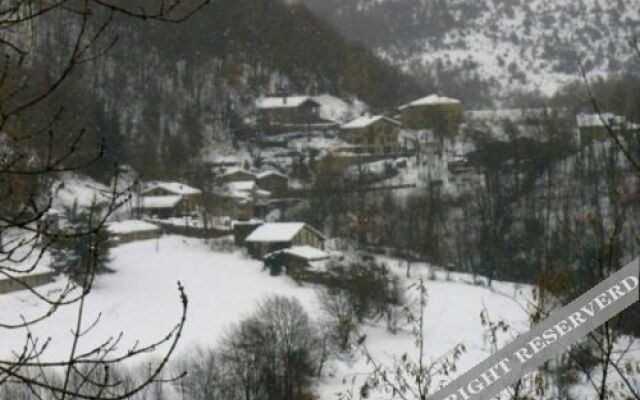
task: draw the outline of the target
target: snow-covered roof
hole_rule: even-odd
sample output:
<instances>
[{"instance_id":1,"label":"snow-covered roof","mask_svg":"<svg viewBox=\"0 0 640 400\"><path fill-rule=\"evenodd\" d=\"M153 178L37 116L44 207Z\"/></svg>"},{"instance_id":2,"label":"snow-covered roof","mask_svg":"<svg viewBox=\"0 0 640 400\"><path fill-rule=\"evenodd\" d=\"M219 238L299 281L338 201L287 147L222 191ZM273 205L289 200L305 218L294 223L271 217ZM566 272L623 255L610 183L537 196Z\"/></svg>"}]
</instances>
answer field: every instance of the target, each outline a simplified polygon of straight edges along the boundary
<instances>
[{"instance_id":1,"label":"snow-covered roof","mask_svg":"<svg viewBox=\"0 0 640 400\"><path fill-rule=\"evenodd\" d=\"M459 100L452 98L440 96L433 94L423 98L413 101L404 105L399 108L402 109L413 106L433 105L440 104L460 104Z\"/></svg>"},{"instance_id":2,"label":"snow-covered roof","mask_svg":"<svg viewBox=\"0 0 640 400\"><path fill-rule=\"evenodd\" d=\"M140 203L139 208L146 209L168 209L173 208L184 198L180 195L169 195L167 196L144 196L140 198Z\"/></svg>"},{"instance_id":3,"label":"snow-covered roof","mask_svg":"<svg viewBox=\"0 0 640 400\"><path fill-rule=\"evenodd\" d=\"M565 112L564 109L547 107L548 108L522 108L506 109L484 110L470 110L464 113L466 118L473 121L481 121L494 122L505 121L520 122L527 119L541 119L556 114Z\"/></svg>"},{"instance_id":4,"label":"snow-covered roof","mask_svg":"<svg viewBox=\"0 0 640 400\"><path fill-rule=\"evenodd\" d=\"M118 221L109 223L107 227L107 231L112 234L123 234L137 232L157 231L161 228L154 224L147 222L139 220L127 220L125 221Z\"/></svg>"},{"instance_id":5,"label":"snow-covered roof","mask_svg":"<svg viewBox=\"0 0 640 400\"><path fill-rule=\"evenodd\" d=\"M163 189L176 195L186 195L201 194L201 190L195 188L183 183L177 182L149 182L142 193L146 193L157 188Z\"/></svg>"},{"instance_id":6,"label":"snow-covered roof","mask_svg":"<svg viewBox=\"0 0 640 400\"><path fill-rule=\"evenodd\" d=\"M226 183L223 187L221 194L237 199L252 200L254 195L258 198L265 198L271 196L271 192L260 189L257 185L255 181L234 181Z\"/></svg>"},{"instance_id":7,"label":"snow-covered roof","mask_svg":"<svg viewBox=\"0 0 640 400\"><path fill-rule=\"evenodd\" d=\"M303 229L307 227L322 236L321 233L302 222L281 222L277 223L266 223L255 230L246 238L246 242L286 242L290 241Z\"/></svg>"},{"instance_id":8,"label":"snow-covered roof","mask_svg":"<svg viewBox=\"0 0 640 400\"><path fill-rule=\"evenodd\" d=\"M252 172L242 168L237 167L233 167L231 168L226 169L222 175L224 177L229 176L240 173L252 176L256 175Z\"/></svg>"},{"instance_id":9,"label":"snow-covered roof","mask_svg":"<svg viewBox=\"0 0 640 400\"><path fill-rule=\"evenodd\" d=\"M256 175L258 179L262 179L273 175L281 177L288 179L288 176L277 171L272 170L269 170L258 173L257 175Z\"/></svg>"},{"instance_id":10,"label":"snow-covered roof","mask_svg":"<svg viewBox=\"0 0 640 400\"><path fill-rule=\"evenodd\" d=\"M319 114L322 119L341 123L345 123L366 111L369 109L368 105L356 99L348 102L338 97L328 94L324 94L313 97L313 100L320 104Z\"/></svg>"},{"instance_id":11,"label":"snow-covered roof","mask_svg":"<svg viewBox=\"0 0 640 400\"><path fill-rule=\"evenodd\" d=\"M52 203L52 208L60 211L72 206L75 202L81 208L108 203L112 200L112 192L109 188L86 177L69 174L65 174L62 179L53 184L51 189Z\"/></svg>"},{"instance_id":12,"label":"snow-covered roof","mask_svg":"<svg viewBox=\"0 0 640 400\"><path fill-rule=\"evenodd\" d=\"M342 129L356 129L365 128L379 121L384 120L391 123L400 126L398 125L402 125L397 121L387 117L378 115L379 116L369 116L365 115L358 118L341 126Z\"/></svg>"},{"instance_id":13,"label":"snow-covered roof","mask_svg":"<svg viewBox=\"0 0 640 400\"><path fill-rule=\"evenodd\" d=\"M282 250L283 253L291 255L297 257L312 261L325 259L330 257L330 254L320 249L310 246L295 246L290 248Z\"/></svg>"},{"instance_id":14,"label":"snow-covered roof","mask_svg":"<svg viewBox=\"0 0 640 400\"><path fill-rule=\"evenodd\" d=\"M308 96L288 96L286 97L261 97L256 100L256 108L261 109L291 108L295 108L298 107L307 101L311 101L318 104L312 97Z\"/></svg>"},{"instance_id":15,"label":"snow-covered roof","mask_svg":"<svg viewBox=\"0 0 640 400\"><path fill-rule=\"evenodd\" d=\"M593 113L581 113L576 116L577 125L581 128L596 127L605 127L604 119L608 125L619 125L625 123L626 119L625 117L616 115L612 113L602 113L601 115Z\"/></svg>"},{"instance_id":16,"label":"snow-covered roof","mask_svg":"<svg viewBox=\"0 0 640 400\"><path fill-rule=\"evenodd\" d=\"M257 189L257 184L253 181L233 181L235 182L230 182L226 184L227 188L230 192L249 192L254 190Z\"/></svg>"}]
</instances>

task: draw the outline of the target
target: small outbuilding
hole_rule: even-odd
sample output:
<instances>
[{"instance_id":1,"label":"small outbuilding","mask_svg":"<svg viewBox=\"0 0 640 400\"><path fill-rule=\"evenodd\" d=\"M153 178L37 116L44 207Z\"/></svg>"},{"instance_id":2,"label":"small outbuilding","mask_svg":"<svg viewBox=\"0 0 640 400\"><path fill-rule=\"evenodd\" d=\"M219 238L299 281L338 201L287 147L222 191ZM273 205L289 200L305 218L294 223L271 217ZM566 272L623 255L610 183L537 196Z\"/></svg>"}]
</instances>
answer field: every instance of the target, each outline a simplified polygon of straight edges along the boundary
<instances>
[{"instance_id":1,"label":"small outbuilding","mask_svg":"<svg viewBox=\"0 0 640 400\"><path fill-rule=\"evenodd\" d=\"M309 273L314 271L314 266L319 263L330 259L330 254L323 250L309 246L295 246L290 248L285 249L270 253L264 256L264 263L266 268L270 270L273 275L278 275L284 270L289 275L295 278L303 279Z\"/></svg>"}]
</instances>

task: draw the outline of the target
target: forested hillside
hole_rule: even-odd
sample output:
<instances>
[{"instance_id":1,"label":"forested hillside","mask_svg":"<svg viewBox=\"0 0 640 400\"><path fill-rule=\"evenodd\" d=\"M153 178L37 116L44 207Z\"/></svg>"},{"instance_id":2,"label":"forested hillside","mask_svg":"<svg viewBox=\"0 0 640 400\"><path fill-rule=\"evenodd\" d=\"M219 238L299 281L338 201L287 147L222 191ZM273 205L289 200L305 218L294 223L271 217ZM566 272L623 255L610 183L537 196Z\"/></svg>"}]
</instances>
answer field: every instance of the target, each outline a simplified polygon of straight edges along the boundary
<instances>
[{"instance_id":1,"label":"forested hillside","mask_svg":"<svg viewBox=\"0 0 640 400\"><path fill-rule=\"evenodd\" d=\"M562 84L579 76L578 63L582 62L586 70L594 74L608 74L627 70L632 64L633 54L627 41L638 28L640 21L638 2L589 0L505 0L478 1L468 0L379 0L299 0L330 20L348 37L362 41L374 47L388 59L421 76L436 79L441 90L466 100L467 104L482 105L516 90L540 90L549 95Z\"/></svg>"},{"instance_id":2,"label":"forested hillside","mask_svg":"<svg viewBox=\"0 0 640 400\"><path fill-rule=\"evenodd\" d=\"M183 24L176 25L121 18L110 27L103 40L119 39L106 55L88 64L51 99L52 104L65 104L66 112L62 122L66 129L88 127L86 141L94 148L100 137L104 137L110 151L94 169L98 174L113 160L130 164L145 175L158 177L180 174L215 151L232 146L233 135L246 117L252 113L253 102L257 96L276 93L333 94L349 99L357 98L379 108L394 106L420 92L420 87L410 78L376 56L365 47L345 40L340 34L301 5L286 5L276 0L223 0L213 2ZM55 62L60 55L52 51L66 41L74 26L69 21L49 18L41 37L43 70Z\"/></svg>"}]
</instances>

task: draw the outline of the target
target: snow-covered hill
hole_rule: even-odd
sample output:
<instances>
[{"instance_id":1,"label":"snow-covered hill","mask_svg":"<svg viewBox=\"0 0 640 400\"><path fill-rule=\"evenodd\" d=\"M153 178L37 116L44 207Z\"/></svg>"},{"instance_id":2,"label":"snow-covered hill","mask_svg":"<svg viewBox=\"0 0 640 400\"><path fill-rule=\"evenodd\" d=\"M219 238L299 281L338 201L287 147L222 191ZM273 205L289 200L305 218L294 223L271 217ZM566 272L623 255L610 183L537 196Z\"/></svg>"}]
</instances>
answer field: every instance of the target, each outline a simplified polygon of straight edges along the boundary
<instances>
[{"instance_id":1,"label":"snow-covered hill","mask_svg":"<svg viewBox=\"0 0 640 400\"><path fill-rule=\"evenodd\" d=\"M258 302L271 294L297 297L314 318L320 317L316 288L305 285L301 286L286 277L272 277L262 269L262 263L244 257L239 252L227 253L215 252L201 241L177 236L166 236L160 239L127 244L112 251L114 274L100 275L87 302L85 317L88 325L101 313L98 325L82 339L80 351L123 331L124 335L119 350L124 351L138 340L143 344L158 340L176 324L180 311L176 282L181 280L189 296L189 309L187 323L177 356L184 355L198 347L213 348L226 330L251 312ZM452 274L449 281L438 272L438 280L428 282L429 305L425 318L429 356L438 356L460 342L467 344L468 351L459 364L463 371L489 354L479 316L484 304L492 317L509 319L518 329L526 329L526 318L523 311L511 297L520 289L517 285L497 282L494 291L467 283L471 279L465 275ZM54 316L37 325L33 335L43 338L52 337L43 359L53 359L67 354L71 344L70 326L74 325L76 306L57 310ZM388 333L383 321L365 326L370 349L378 358L391 362L392 358L414 349L414 339L410 333L402 329L395 335ZM352 377L361 378L368 368L362 360L356 357L332 361L317 389L321 399L332 399L336 392L348 389ZM17 310L27 317L42 309L42 304L26 291L0 296L0 319L6 322L19 318ZM5 356L13 349L22 348L25 333L15 329L3 337L0 355ZM429 275L427 266L413 265L413 280ZM61 279L43 288L51 294L62 289L65 282ZM394 260L384 260L400 274L404 275L404 266ZM456 299L455 306L450 299Z\"/></svg>"},{"instance_id":2,"label":"snow-covered hill","mask_svg":"<svg viewBox=\"0 0 640 400\"><path fill-rule=\"evenodd\" d=\"M485 1L461 0L301 0L322 15L330 19L347 36L364 41L373 46L388 59L410 69L420 70L426 68L427 74L438 78L437 88L443 90L460 90L461 86L455 85L455 79L478 83L478 81L488 82L493 93L523 88L540 90L545 93L551 93L563 83L578 76L578 62L582 62L592 74L602 74L621 71L630 66L633 54L628 44L629 37L640 28L640 7L636 1L612 0L491 0ZM475 89L485 87L479 84Z\"/></svg>"}]
</instances>

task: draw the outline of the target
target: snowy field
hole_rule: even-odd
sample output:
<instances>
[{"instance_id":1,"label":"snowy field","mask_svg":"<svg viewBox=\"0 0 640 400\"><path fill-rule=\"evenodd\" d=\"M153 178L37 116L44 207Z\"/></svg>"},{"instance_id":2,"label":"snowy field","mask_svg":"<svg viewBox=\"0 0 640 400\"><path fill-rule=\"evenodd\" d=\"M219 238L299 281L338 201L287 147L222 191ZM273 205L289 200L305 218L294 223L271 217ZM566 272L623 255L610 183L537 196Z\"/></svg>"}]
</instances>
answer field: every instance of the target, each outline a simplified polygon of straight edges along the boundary
<instances>
[{"instance_id":1,"label":"snowy field","mask_svg":"<svg viewBox=\"0 0 640 400\"><path fill-rule=\"evenodd\" d=\"M166 236L160 239L127 244L111 250L112 266L116 273L99 276L93 291L88 298L86 320L87 326L100 315L99 324L83 340L82 347L87 348L123 331L123 351L138 340L143 344L161 339L177 321L181 314L176 281L182 281L189 298L189 311L187 325L178 349L179 357L198 347L215 347L218 340L230 326L251 312L257 302L272 294L297 297L313 317L319 317L316 287L301 286L286 277L272 277L262 270L262 263L248 258L239 252L225 253L214 252L203 241L175 236ZM492 319L506 318L519 330L524 330L528 325L524 311L512 297L521 291L517 285L497 282L494 291L469 284L470 277L462 274L451 274L448 278L439 271L434 280L428 282L429 303L425 319L428 356L436 357L462 341L468 350L458 365L462 372L488 356L489 345L485 342L479 316L483 306L487 308ZM52 341L45 355L48 360L66 355L71 342L70 328L75 320L75 307L60 310L38 326L34 333L43 340L50 337ZM384 321L365 325L368 347L380 360L388 360L414 349L412 336L404 329L393 335L386 331ZM331 361L324 378L316 389L322 399L334 398L336 393L351 386L351 377L361 377L368 369L356 355ZM17 311L26 316L42 311L34 297L24 291L0 296L0 319L4 322L18 319ZM2 338L1 353L5 355L23 345L24 332L12 332ZM413 265L412 279L430 276L427 266ZM404 276L404 265L394 260L383 260L400 275ZM54 293L64 287L61 280L44 287L45 292ZM348 385L341 383L344 377Z\"/></svg>"}]
</instances>

